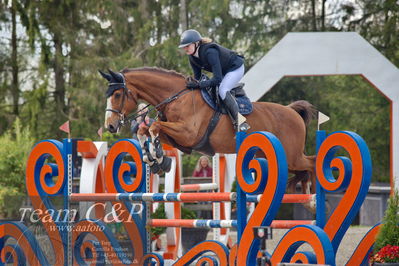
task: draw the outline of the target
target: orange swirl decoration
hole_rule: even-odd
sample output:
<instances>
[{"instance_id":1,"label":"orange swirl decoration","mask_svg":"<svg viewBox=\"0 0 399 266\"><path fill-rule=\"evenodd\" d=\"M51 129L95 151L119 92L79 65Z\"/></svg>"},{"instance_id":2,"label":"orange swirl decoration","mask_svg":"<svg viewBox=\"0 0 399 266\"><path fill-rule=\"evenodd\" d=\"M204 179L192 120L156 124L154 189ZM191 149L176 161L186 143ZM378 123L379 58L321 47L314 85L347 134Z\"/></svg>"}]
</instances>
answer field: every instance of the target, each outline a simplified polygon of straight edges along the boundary
<instances>
[{"instance_id":1,"label":"orange swirl decoration","mask_svg":"<svg viewBox=\"0 0 399 266\"><path fill-rule=\"evenodd\" d=\"M142 188L145 178L145 167L142 161L142 154L138 142L134 140L123 139L114 143L110 149L107 156L105 168L106 180L106 187L109 193L126 192L134 192L143 191ZM131 162L123 162L124 157L128 155L134 160Z\"/></svg>"},{"instance_id":2,"label":"orange swirl decoration","mask_svg":"<svg viewBox=\"0 0 399 266\"><path fill-rule=\"evenodd\" d=\"M104 253L99 242L93 240L89 240L82 243L79 243L75 245L74 254L75 258L79 265L105 265L105 258Z\"/></svg>"},{"instance_id":3,"label":"orange swirl decoration","mask_svg":"<svg viewBox=\"0 0 399 266\"><path fill-rule=\"evenodd\" d=\"M135 192L145 192L145 187L144 187L146 171L145 170L145 166L142 160L142 156L141 149L137 141L129 139L124 139L114 143L110 149L107 156L105 166L106 191L110 193ZM121 206L116 206L117 203L113 202L116 212L124 227L131 241L134 256L133 261L139 262L144 255L145 250L146 236L145 227L146 229L146 216L140 217L141 214L131 213L135 206L130 201L123 201ZM145 213L145 209L143 206L143 213Z\"/></svg>"},{"instance_id":4,"label":"orange swirl decoration","mask_svg":"<svg viewBox=\"0 0 399 266\"><path fill-rule=\"evenodd\" d=\"M82 220L75 224L72 236L74 256L74 265L84 265L88 264L103 265L105 262L105 257L107 257L109 262L113 265L136 265L129 255L124 252L117 240L110 230L106 227L104 223L98 220ZM89 240L85 237L90 234L97 241Z\"/></svg>"},{"instance_id":5,"label":"orange swirl decoration","mask_svg":"<svg viewBox=\"0 0 399 266\"><path fill-rule=\"evenodd\" d=\"M276 265L281 262L295 262L299 260L303 263L309 262L309 259L315 259L318 265L319 264L335 265L335 256L333 248L328 238L328 237L322 229L313 225L300 225L289 230L282 238L275 249L271 258L272 265ZM295 254L296 250L304 243L307 243L313 248L315 256L311 254L301 253Z\"/></svg>"},{"instance_id":6,"label":"orange swirl decoration","mask_svg":"<svg viewBox=\"0 0 399 266\"><path fill-rule=\"evenodd\" d=\"M145 255L140 262L140 265L145 265L143 266L151 265L164 266L164 261L161 255L156 253L149 253Z\"/></svg>"},{"instance_id":7,"label":"orange swirl decoration","mask_svg":"<svg viewBox=\"0 0 399 266\"><path fill-rule=\"evenodd\" d=\"M14 265L27 265L26 260L32 265L50 265L42 250L40 246L32 232L23 224L19 222L6 222L2 224L0 222L0 237L1 265L14 261ZM10 244L4 245L8 239L12 239L18 243L11 245Z\"/></svg>"},{"instance_id":8,"label":"orange swirl decoration","mask_svg":"<svg viewBox=\"0 0 399 266\"><path fill-rule=\"evenodd\" d=\"M377 235L381 228L382 224L378 223L370 229L359 243L352 255L349 259L346 265L350 266L361 265L366 265L368 264L369 256L374 244L377 237Z\"/></svg>"},{"instance_id":9,"label":"orange swirl decoration","mask_svg":"<svg viewBox=\"0 0 399 266\"><path fill-rule=\"evenodd\" d=\"M273 134L266 132L255 132L250 134L245 138L240 146L237 154L236 169L238 184L245 193L250 194L257 194L262 193L263 195L246 226L241 237L239 244L237 256L237 265L256 265L256 259L259 248L259 240L254 238L253 227L264 226L270 225L276 214L281 203L285 190L288 174L288 170L285 153L281 143ZM265 158L254 158L256 153L258 156L261 152ZM252 175L256 176L255 181Z\"/></svg>"},{"instance_id":10,"label":"orange swirl decoration","mask_svg":"<svg viewBox=\"0 0 399 266\"><path fill-rule=\"evenodd\" d=\"M333 246L335 252L336 252L343 237L350 225L353 219L358 212L366 196L371 180L372 169L370 153L366 144L360 136L352 132L344 131L331 133L322 143L319 148L316 159L316 173L320 184L323 189L329 192L333 192L346 190L340 202L325 225L324 230L328 236ZM340 148L344 149L349 155L350 159L342 156L334 157L336 153ZM338 178L336 179L333 174L334 169L338 171Z\"/></svg>"},{"instance_id":11,"label":"orange swirl decoration","mask_svg":"<svg viewBox=\"0 0 399 266\"><path fill-rule=\"evenodd\" d=\"M54 251L57 255L56 262L59 265L64 264L66 255L64 247L61 233L58 229L57 225L61 225L61 223L55 221L49 213L58 213L50 200L51 196L62 195L65 191L66 174L65 172L66 158L62 157L65 152L64 144L55 140L45 140L36 144L33 148L28 159L26 171L26 180L27 192L40 221L46 230ZM26 255L34 263L37 252L34 256ZM54 161L54 163L46 163L47 159ZM34 247L35 250L40 247Z\"/></svg>"},{"instance_id":12,"label":"orange swirl decoration","mask_svg":"<svg viewBox=\"0 0 399 266\"><path fill-rule=\"evenodd\" d=\"M196 265L200 265L200 266L204 265L213 266L217 266L218 264L217 260L214 258L210 256L204 256L199 259L198 260L196 264Z\"/></svg>"},{"instance_id":13,"label":"orange swirl decoration","mask_svg":"<svg viewBox=\"0 0 399 266\"><path fill-rule=\"evenodd\" d=\"M317 262L317 260L315 254L310 252L304 251L300 252L298 252L294 254L294 255L291 259L291 263L295 263L310 264L316 264Z\"/></svg>"},{"instance_id":14,"label":"orange swirl decoration","mask_svg":"<svg viewBox=\"0 0 399 266\"><path fill-rule=\"evenodd\" d=\"M185 254L176 261L173 265L177 266L181 266L190 265L195 259L200 258L201 261L205 262L209 256L200 257L201 255L207 252L213 252L219 263L216 265L227 266L229 261L229 252L227 247L223 244L217 241L209 240L201 242L192 248ZM203 261L202 258L206 258Z\"/></svg>"},{"instance_id":15,"label":"orange swirl decoration","mask_svg":"<svg viewBox=\"0 0 399 266\"><path fill-rule=\"evenodd\" d=\"M132 252L122 249L118 241L106 225L100 220L85 219L80 221L75 225L73 235L73 242L75 258L75 264L81 264L93 262L93 255L102 260L105 255L111 263L117 265L138 265L144 255L145 249L145 214L142 219L139 214L135 213L135 205L128 201L123 200L120 202L112 202L113 207L113 211L106 214L104 221L108 222L119 221L122 223L131 241ZM143 184L144 183L145 171L144 165L141 159L141 150L138 143L133 140L121 140L114 143L110 149L106 158L105 167L105 179L106 189L108 193L134 192L140 192L144 191ZM89 234L94 236L99 242L88 242L86 236Z\"/></svg>"},{"instance_id":16,"label":"orange swirl decoration","mask_svg":"<svg viewBox=\"0 0 399 266\"><path fill-rule=\"evenodd\" d=\"M232 248L231 246L229 257L229 265L236 265L237 256L238 248L238 244L236 243Z\"/></svg>"}]
</instances>

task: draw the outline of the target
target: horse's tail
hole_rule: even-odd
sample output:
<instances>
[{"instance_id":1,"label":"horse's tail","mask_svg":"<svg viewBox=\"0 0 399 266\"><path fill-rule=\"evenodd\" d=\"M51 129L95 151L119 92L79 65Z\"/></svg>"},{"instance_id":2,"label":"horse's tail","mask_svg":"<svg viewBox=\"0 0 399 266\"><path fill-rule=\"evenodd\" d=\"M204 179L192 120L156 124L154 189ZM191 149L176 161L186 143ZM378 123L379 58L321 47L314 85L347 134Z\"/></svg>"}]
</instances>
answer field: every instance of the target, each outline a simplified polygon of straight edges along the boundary
<instances>
[{"instance_id":1,"label":"horse's tail","mask_svg":"<svg viewBox=\"0 0 399 266\"><path fill-rule=\"evenodd\" d=\"M292 103L287 106L289 107L296 111L302 118L307 127L310 122L310 121L316 117L317 111L315 107L311 104L308 102L304 100L300 100ZM295 175L288 180L288 187L289 191L295 192L296 190L296 185L298 182L302 182L302 189L304 190L305 182L307 182L308 181L310 177L308 171L292 171ZM304 191L302 192L305 193Z\"/></svg>"},{"instance_id":2,"label":"horse's tail","mask_svg":"<svg viewBox=\"0 0 399 266\"><path fill-rule=\"evenodd\" d=\"M296 111L302 118L303 119L306 126L310 123L310 121L316 117L317 110L316 110L314 106L307 101L303 100L298 100L300 101L296 101L288 105L288 107L289 107Z\"/></svg>"}]
</instances>

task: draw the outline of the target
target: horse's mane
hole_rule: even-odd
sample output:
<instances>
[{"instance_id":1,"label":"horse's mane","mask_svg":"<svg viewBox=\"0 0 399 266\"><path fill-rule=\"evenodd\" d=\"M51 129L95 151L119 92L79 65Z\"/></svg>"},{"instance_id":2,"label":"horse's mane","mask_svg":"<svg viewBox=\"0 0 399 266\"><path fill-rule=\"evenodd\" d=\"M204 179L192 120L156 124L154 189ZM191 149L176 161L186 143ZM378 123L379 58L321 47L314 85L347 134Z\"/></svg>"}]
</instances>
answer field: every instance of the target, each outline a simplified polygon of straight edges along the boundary
<instances>
[{"instance_id":1,"label":"horse's mane","mask_svg":"<svg viewBox=\"0 0 399 266\"><path fill-rule=\"evenodd\" d=\"M154 73L166 75L171 75L177 77L186 79L185 78L187 77L182 74L173 70L169 70L161 68L155 67L142 67L140 68L126 68L122 70L122 73L126 73L136 71L154 72Z\"/></svg>"}]
</instances>

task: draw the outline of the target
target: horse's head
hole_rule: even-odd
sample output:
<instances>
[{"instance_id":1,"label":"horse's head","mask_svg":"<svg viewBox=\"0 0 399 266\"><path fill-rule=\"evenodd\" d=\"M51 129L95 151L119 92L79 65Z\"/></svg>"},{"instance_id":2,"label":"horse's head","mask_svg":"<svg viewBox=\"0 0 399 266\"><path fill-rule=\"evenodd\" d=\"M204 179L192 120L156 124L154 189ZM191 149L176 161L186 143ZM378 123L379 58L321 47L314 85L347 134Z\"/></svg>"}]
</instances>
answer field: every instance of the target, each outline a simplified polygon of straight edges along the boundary
<instances>
[{"instance_id":1,"label":"horse's head","mask_svg":"<svg viewBox=\"0 0 399 266\"><path fill-rule=\"evenodd\" d=\"M106 90L107 104L105 115L105 121L104 125L111 133L115 133L119 131L120 127L125 123L125 119L128 114L137 107L137 102L135 98L132 93L128 90L124 76L122 73L116 73L110 70L109 69L109 74L99 71L102 76L109 82L107 92Z\"/></svg>"}]
</instances>

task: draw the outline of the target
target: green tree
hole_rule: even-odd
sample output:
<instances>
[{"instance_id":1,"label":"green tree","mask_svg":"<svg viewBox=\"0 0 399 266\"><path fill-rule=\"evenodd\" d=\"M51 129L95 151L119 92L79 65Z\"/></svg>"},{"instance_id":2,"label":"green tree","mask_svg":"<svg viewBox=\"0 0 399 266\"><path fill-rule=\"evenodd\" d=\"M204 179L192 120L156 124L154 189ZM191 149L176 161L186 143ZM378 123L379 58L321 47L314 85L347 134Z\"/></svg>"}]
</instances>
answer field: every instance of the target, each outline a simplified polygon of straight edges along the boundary
<instances>
[{"instance_id":1,"label":"green tree","mask_svg":"<svg viewBox=\"0 0 399 266\"><path fill-rule=\"evenodd\" d=\"M30 151L34 143L33 139L28 128L22 129L21 123L19 119L17 119L14 124L12 130L8 131L0 137L0 186L5 187L11 187L16 189L20 192L25 192L25 171L27 159Z\"/></svg>"},{"instance_id":2,"label":"green tree","mask_svg":"<svg viewBox=\"0 0 399 266\"><path fill-rule=\"evenodd\" d=\"M373 254L377 253L380 249L387 245L399 246L399 195L397 190L389 197L387 208L383 219L383 223L379 232L375 243L373 247Z\"/></svg>"},{"instance_id":3,"label":"green tree","mask_svg":"<svg viewBox=\"0 0 399 266\"><path fill-rule=\"evenodd\" d=\"M117 71L127 67L156 66L176 70L185 74L192 74L187 59L177 48L180 34L187 28L194 28L223 45L237 51L245 56L247 70L255 63L277 42L289 31L357 31L397 66L399 61L398 42L398 6L395 0L361 1L343 2L332 8L330 2L323 0L300 1L296 0L282 1L277 0L255 1L225 0L221 1L201 0L169 0L147 1L143 0L67 1L56 0L48 1L9 0L0 2L0 29L7 37L0 39L0 134L5 132L11 125L17 112L24 128L29 126L34 137L38 139L66 137L57 127L67 120L71 121L72 136L97 139L96 131L104 123L105 96L106 82L98 75L97 70L110 68ZM387 109L388 102L369 91L369 86L361 78L315 77L311 78L285 78L262 100L284 103L306 98L333 119L323 127L328 130L347 129L356 131L365 138L371 149L374 162L374 171L380 180L387 180L389 160L388 126L389 116ZM16 28L22 28L25 32L16 31L16 49L13 55L12 41L13 13ZM309 137L313 142L314 126L309 132ZM364 124L363 114L372 114ZM308 153L314 153L314 147L307 146ZM354 114L354 109L362 111Z\"/></svg>"},{"instance_id":4,"label":"green tree","mask_svg":"<svg viewBox=\"0 0 399 266\"><path fill-rule=\"evenodd\" d=\"M345 16L342 19L342 30L354 31L358 32L375 47L388 58L391 62L397 66L399 66L399 40L397 36L399 36L399 6L396 0L382 0L372 1L363 0L355 2L358 4L348 3L343 4L341 10L345 12ZM362 16L358 16L359 12Z\"/></svg>"}]
</instances>

